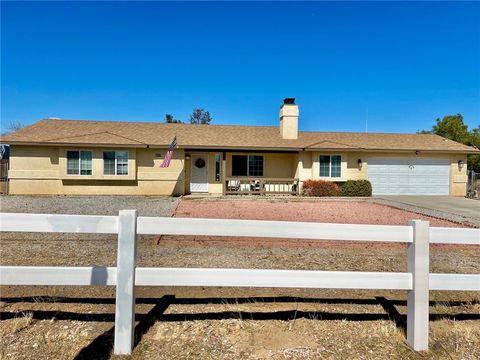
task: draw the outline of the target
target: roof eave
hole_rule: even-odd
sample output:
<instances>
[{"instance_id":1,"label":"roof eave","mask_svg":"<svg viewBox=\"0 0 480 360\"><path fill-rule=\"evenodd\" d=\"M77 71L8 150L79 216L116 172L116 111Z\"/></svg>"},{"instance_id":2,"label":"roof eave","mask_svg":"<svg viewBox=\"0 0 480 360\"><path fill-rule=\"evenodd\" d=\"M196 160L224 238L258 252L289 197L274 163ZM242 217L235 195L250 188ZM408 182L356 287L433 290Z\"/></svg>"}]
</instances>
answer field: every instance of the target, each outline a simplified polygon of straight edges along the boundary
<instances>
[{"instance_id":1,"label":"roof eave","mask_svg":"<svg viewBox=\"0 0 480 360\"><path fill-rule=\"evenodd\" d=\"M255 146L224 146L216 145L218 146L208 145L182 145L177 147L192 150L205 150L212 149L212 150L216 149L223 150L221 149L228 150L236 150L240 151L244 150L255 151L266 151L270 150L281 151L300 151L304 149L300 146L294 147L277 147L267 146L263 147ZM151 148L156 146L150 145Z\"/></svg>"},{"instance_id":2,"label":"roof eave","mask_svg":"<svg viewBox=\"0 0 480 360\"><path fill-rule=\"evenodd\" d=\"M422 153L447 153L470 154L480 154L480 149L476 149L471 147L466 149L443 149L439 150L418 148L414 149L382 148L356 148L352 147L346 148L304 148L300 146L291 147L261 146L240 146L186 145L183 144L176 147L180 149L199 150L217 149L224 150L233 150L240 151L244 150L255 151L266 151L270 150L279 151L343 151L370 152L414 152L418 151ZM110 147L141 148L164 148L170 146L167 144L129 144L107 143L82 143L60 142L46 142L24 141L6 141L2 139L2 144L12 145L35 146L61 146L94 147Z\"/></svg>"},{"instance_id":3,"label":"roof eave","mask_svg":"<svg viewBox=\"0 0 480 360\"><path fill-rule=\"evenodd\" d=\"M10 145L14 145L37 146L62 146L66 147L70 146L79 147L118 147L139 148L147 148L149 145L141 144L127 144L105 143L82 143L60 142L43 142L21 141L3 141L1 142Z\"/></svg>"},{"instance_id":4,"label":"roof eave","mask_svg":"<svg viewBox=\"0 0 480 360\"><path fill-rule=\"evenodd\" d=\"M386 148L305 148L304 151L346 151L369 152L403 152L405 153L410 152L431 153L448 153L471 154L480 154L480 150L474 149L465 149L467 150L459 149L443 149L439 150L431 149L423 149L419 148L415 149L408 149Z\"/></svg>"}]
</instances>

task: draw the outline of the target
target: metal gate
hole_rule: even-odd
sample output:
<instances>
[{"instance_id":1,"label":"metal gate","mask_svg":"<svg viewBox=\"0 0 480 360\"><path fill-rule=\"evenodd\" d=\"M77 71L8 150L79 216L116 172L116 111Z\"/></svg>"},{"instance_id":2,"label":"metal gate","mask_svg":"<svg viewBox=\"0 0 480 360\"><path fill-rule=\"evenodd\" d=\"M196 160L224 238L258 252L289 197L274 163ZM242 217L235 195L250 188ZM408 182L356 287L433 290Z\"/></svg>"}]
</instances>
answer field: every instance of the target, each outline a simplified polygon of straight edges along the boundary
<instances>
[{"instance_id":1,"label":"metal gate","mask_svg":"<svg viewBox=\"0 0 480 360\"><path fill-rule=\"evenodd\" d=\"M476 173L475 171L471 170L468 173L467 195L468 199L469 198L479 199L480 193L480 173Z\"/></svg>"},{"instance_id":2,"label":"metal gate","mask_svg":"<svg viewBox=\"0 0 480 360\"><path fill-rule=\"evenodd\" d=\"M8 184L9 186L8 177L8 164L9 166L8 160L4 159L0 159L0 194L8 194Z\"/></svg>"}]
</instances>

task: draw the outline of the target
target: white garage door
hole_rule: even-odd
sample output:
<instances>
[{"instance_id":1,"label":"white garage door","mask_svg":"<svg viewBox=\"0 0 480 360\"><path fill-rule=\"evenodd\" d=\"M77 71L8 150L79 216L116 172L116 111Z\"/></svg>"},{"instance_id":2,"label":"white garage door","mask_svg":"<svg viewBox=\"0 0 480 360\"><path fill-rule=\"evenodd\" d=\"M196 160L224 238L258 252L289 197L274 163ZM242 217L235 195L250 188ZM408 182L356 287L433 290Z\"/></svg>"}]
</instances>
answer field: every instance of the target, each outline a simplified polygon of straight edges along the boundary
<instances>
[{"instance_id":1,"label":"white garage door","mask_svg":"<svg viewBox=\"0 0 480 360\"><path fill-rule=\"evenodd\" d=\"M367 176L372 184L373 191L373 195L449 195L450 163L448 159L418 158L400 158L375 157L367 159Z\"/></svg>"}]
</instances>

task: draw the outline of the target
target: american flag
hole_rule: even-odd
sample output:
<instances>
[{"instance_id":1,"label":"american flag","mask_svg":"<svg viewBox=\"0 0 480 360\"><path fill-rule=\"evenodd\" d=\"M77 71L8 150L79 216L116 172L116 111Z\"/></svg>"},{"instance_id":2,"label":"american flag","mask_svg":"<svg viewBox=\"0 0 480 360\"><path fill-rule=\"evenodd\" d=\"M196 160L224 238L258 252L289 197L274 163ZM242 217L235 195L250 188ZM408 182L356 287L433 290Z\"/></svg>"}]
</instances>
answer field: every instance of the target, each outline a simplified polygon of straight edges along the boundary
<instances>
[{"instance_id":1,"label":"american flag","mask_svg":"<svg viewBox=\"0 0 480 360\"><path fill-rule=\"evenodd\" d=\"M169 166L173 153L174 149L177 143L176 136L175 136L172 142L169 147L169 148L161 165L159 166L162 168L170 167Z\"/></svg>"}]
</instances>

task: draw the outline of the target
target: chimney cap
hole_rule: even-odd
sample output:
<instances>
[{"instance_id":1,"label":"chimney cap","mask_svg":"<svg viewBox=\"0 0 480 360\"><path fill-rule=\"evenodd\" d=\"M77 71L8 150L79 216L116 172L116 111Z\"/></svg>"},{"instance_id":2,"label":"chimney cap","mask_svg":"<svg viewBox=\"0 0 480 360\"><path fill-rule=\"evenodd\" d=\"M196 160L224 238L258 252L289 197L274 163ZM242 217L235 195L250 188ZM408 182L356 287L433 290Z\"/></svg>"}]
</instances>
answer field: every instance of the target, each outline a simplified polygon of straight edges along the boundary
<instances>
[{"instance_id":1,"label":"chimney cap","mask_svg":"<svg viewBox=\"0 0 480 360\"><path fill-rule=\"evenodd\" d=\"M286 104L295 104L295 98L284 98L283 103Z\"/></svg>"}]
</instances>

